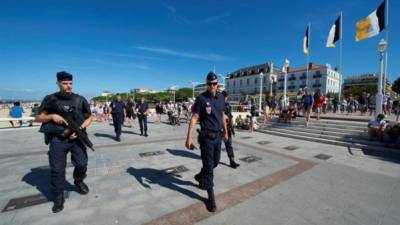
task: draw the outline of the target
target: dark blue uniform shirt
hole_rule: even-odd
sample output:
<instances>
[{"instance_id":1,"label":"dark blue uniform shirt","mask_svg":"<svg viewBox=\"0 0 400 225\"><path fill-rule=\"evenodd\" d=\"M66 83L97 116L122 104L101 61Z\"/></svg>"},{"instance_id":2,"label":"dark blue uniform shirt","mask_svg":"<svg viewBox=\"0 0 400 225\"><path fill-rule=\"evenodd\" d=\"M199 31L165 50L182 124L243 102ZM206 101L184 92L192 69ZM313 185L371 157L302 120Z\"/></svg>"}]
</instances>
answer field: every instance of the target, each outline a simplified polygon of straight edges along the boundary
<instances>
[{"instance_id":1,"label":"dark blue uniform shirt","mask_svg":"<svg viewBox=\"0 0 400 225\"><path fill-rule=\"evenodd\" d=\"M144 103L139 102L136 106L136 108L141 115L143 115L143 113L145 113L148 109L148 103L146 102L142 102Z\"/></svg>"},{"instance_id":2,"label":"dark blue uniform shirt","mask_svg":"<svg viewBox=\"0 0 400 225\"><path fill-rule=\"evenodd\" d=\"M225 101L224 97L221 93L217 93L216 96L213 96L207 91L197 97L195 103L192 108L192 112L198 113L200 122L201 130L206 131L213 131L215 132L223 130L223 118L222 116L224 112L225 108Z\"/></svg>"},{"instance_id":3,"label":"dark blue uniform shirt","mask_svg":"<svg viewBox=\"0 0 400 225\"><path fill-rule=\"evenodd\" d=\"M111 102L110 106L112 109L112 114L119 115L124 114L125 107L126 107L124 102L123 101L119 101L113 100L115 101Z\"/></svg>"}]
</instances>

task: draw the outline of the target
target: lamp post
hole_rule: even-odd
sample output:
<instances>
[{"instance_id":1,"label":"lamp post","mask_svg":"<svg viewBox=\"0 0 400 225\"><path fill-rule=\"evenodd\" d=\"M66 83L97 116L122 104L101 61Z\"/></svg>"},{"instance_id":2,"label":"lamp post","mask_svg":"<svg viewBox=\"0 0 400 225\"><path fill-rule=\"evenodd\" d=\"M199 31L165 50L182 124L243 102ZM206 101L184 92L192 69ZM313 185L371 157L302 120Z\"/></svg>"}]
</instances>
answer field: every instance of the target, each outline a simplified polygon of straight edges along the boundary
<instances>
[{"instance_id":1,"label":"lamp post","mask_svg":"<svg viewBox=\"0 0 400 225\"><path fill-rule=\"evenodd\" d=\"M192 85L192 98L194 101L195 93L194 95L195 86L196 84L197 86L198 82L189 81Z\"/></svg>"},{"instance_id":2,"label":"lamp post","mask_svg":"<svg viewBox=\"0 0 400 225\"><path fill-rule=\"evenodd\" d=\"M383 97L382 91L383 87L383 81L382 83L384 65L382 64L384 63L383 58L386 50L387 44L387 43L384 39L380 39L382 40L378 43L378 51L380 54L380 72L378 78L378 91L376 97L376 114L380 114L382 113Z\"/></svg>"},{"instance_id":3,"label":"lamp post","mask_svg":"<svg viewBox=\"0 0 400 225\"><path fill-rule=\"evenodd\" d=\"M170 87L172 88L171 89L173 90L173 94L174 104L176 103L176 87L178 86L174 85Z\"/></svg>"},{"instance_id":4,"label":"lamp post","mask_svg":"<svg viewBox=\"0 0 400 225\"><path fill-rule=\"evenodd\" d=\"M259 100L259 111L261 114L262 106L262 93L263 83L263 79L264 75L262 71L259 75L260 77L260 91L259 95L260 93Z\"/></svg>"},{"instance_id":5,"label":"lamp post","mask_svg":"<svg viewBox=\"0 0 400 225\"><path fill-rule=\"evenodd\" d=\"M284 108L286 108L287 102L287 78L288 70L287 72L289 65L290 61L287 59L285 59L284 66Z\"/></svg>"}]
</instances>

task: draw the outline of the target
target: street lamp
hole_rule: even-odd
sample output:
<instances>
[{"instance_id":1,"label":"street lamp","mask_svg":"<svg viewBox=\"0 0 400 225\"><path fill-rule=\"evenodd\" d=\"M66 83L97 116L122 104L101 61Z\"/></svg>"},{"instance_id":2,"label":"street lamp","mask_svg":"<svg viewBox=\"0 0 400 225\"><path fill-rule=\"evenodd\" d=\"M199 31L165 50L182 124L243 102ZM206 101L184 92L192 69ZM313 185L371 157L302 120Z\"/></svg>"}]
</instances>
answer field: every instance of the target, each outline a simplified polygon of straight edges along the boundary
<instances>
[{"instance_id":1,"label":"street lamp","mask_svg":"<svg viewBox=\"0 0 400 225\"><path fill-rule=\"evenodd\" d=\"M177 86L176 85L172 85L174 86L171 86L172 91L173 89L173 93L174 99L173 97L174 101L174 105L176 102L176 90Z\"/></svg>"},{"instance_id":2,"label":"street lamp","mask_svg":"<svg viewBox=\"0 0 400 225\"><path fill-rule=\"evenodd\" d=\"M378 91L376 97L376 114L380 114L382 113L383 97L382 91L383 87L382 88L383 84L382 80L383 76L383 60L387 45L387 42L383 39L379 42L377 47L380 54L380 73L378 77Z\"/></svg>"},{"instance_id":3,"label":"street lamp","mask_svg":"<svg viewBox=\"0 0 400 225\"><path fill-rule=\"evenodd\" d=\"M260 89L259 104L259 111L261 114L262 106L262 93L263 83L263 79L264 75L262 71L259 75L260 77Z\"/></svg>"},{"instance_id":4,"label":"street lamp","mask_svg":"<svg viewBox=\"0 0 400 225\"><path fill-rule=\"evenodd\" d=\"M287 96L287 78L288 70L287 72L290 62L288 59L285 59L284 66L284 108L286 108Z\"/></svg>"},{"instance_id":5,"label":"street lamp","mask_svg":"<svg viewBox=\"0 0 400 225\"><path fill-rule=\"evenodd\" d=\"M198 82L188 81L192 84L192 99L194 100L195 95L194 97L195 84L196 85L200 83Z\"/></svg>"}]
</instances>

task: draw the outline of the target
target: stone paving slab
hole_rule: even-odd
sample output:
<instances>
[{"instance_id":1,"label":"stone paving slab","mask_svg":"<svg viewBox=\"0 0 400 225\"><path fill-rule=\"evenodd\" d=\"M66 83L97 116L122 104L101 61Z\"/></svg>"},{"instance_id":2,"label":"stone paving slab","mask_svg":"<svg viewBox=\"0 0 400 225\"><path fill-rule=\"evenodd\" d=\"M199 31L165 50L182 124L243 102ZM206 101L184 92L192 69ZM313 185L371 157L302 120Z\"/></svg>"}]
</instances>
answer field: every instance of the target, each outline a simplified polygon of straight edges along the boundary
<instances>
[{"instance_id":1,"label":"stone paving slab","mask_svg":"<svg viewBox=\"0 0 400 225\"><path fill-rule=\"evenodd\" d=\"M149 128L150 138L145 138L132 133L124 133L122 143L116 143L112 138L113 128L107 124L94 124L88 132L97 147L95 152L89 152L88 178L86 179L91 191L87 196L78 195L73 186L68 187L69 197L66 202L64 211L55 215L51 211L52 202L46 203L0 214L0 224L172 224L238 224L400 224L398 210L400 206L400 168L398 159L389 155L374 155L359 150L261 134L238 131L234 139L234 146L236 159L253 156L261 159L250 163L239 161L241 165L236 171L227 166L229 160L225 152L221 152L221 162L215 171L217 203L219 208L217 213L208 213L203 202L207 192L197 189L193 176L200 170L199 150L191 151L183 149L187 124L175 128L165 124L156 124L150 123ZM3 132L0 138L0 209L4 207L10 199L41 193L50 197L48 161L41 134L35 133L34 129ZM176 166L184 166L189 170L174 176L164 170ZM140 153L156 152L164 152L164 154L140 158ZM313 157L318 154L325 154L333 156L325 161ZM72 182L73 167L67 167L67 181ZM286 146L297 146L293 151L285 150ZM23 138L29 136L23 143L15 137ZM110 136L94 136L99 132ZM41 153L33 154L38 149Z\"/></svg>"}]
</instances>

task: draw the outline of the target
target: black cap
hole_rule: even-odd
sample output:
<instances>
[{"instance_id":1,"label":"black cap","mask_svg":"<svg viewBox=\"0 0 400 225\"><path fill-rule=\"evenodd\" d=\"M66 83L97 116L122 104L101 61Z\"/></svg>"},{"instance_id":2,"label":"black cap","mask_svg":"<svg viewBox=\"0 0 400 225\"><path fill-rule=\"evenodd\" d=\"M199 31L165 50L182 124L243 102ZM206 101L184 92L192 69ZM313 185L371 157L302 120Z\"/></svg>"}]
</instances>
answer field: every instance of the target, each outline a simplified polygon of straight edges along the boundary
<instances>
[{"instance_id":1,"label":"black cap","mask_svg":"<svg viewBox=\"0 0 400 225\"><path fill-rule=\"evenodd\" d=\"M70 73L63 71L59 72L57 74L57 81L72 81L73 79L72 73L71 75Z\"/></svg>"},{"instance_id":2,"label":"black cap","mask_svg":"<svg viewBox=\"0 0 400 225\"><path fill-rule=\"evenodd\" d=\"M228 95L228 94L225 90L220 93L225 97L229 96Z\"/></svg>"},{"instance_id":3,"label":"black cap","mask_svg":"<svg viewBox=\"0 0 400 225\"><path fill-rule=\"evenodd\" d=\"M218 78L218 77L215 73L211 71L212 72L209 72L206 79L208 83L209 82L215 80L219 79Z\"/></svg>"}]
</instances>

